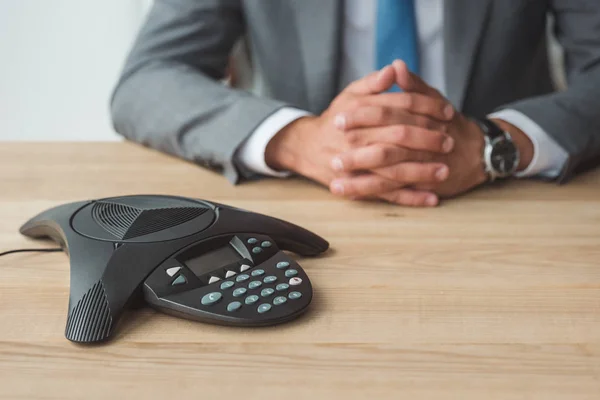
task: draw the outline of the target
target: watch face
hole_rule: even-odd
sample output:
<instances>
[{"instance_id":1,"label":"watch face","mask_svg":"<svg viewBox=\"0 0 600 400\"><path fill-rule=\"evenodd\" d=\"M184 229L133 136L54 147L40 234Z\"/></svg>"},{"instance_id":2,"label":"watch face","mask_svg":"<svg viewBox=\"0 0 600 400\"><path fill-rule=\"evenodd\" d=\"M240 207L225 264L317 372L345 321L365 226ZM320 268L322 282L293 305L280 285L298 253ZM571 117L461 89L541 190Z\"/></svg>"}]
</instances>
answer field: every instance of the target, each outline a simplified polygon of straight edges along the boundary
<instances>
[{"instance_id":1,"label":"watch face","mask_svg":"<svg viewBox=\"0 0 600 400\"><path fill-rule=\"evenodd\" d=\"M499 175L510 175L516 170L519 160L517 150L513 142L505 139L502 139L494 143L491 153L491 164L494 170L498 172Z\"/></svg>"}]
</instances>

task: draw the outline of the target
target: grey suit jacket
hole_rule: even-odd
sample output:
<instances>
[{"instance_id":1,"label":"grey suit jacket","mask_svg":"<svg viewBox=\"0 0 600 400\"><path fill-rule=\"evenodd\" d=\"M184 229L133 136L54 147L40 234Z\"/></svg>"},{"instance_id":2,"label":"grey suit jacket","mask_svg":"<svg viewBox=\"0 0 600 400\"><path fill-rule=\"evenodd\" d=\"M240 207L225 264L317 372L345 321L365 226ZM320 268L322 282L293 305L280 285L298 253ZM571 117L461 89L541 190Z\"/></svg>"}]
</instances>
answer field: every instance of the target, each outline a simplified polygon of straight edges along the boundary
<instances>
[{"instance_id":1,"label":"grey suit jacket","mask_svg":"<svg viewBox=\"0 0 600 400\"><path fill-rule=\"evenodd\" d=\"M111 107L115 129L125 137L222 172L233 182L253 175L235 163L235 151L263 120L281 107L292 106L316 113L322 112L341 89L337 88L343 5L343 0L157 0L132 50L113 96ZM457 108L472 116L483 116L497 109L513 108L529 116L551 135L570 155L558 181L565 181L578 169L598 162L600 158L600 0L445 0L445 46L447 91L452 102ZM249 39L252 61L262 73L268 96L260 97L249 92L231 88L221 83L234 44L244 35ZM569 88L565 91L555 93L550 75L545 31L548 13L555 16L557 37L565 49Z\"/></svg>"}]
</instances>

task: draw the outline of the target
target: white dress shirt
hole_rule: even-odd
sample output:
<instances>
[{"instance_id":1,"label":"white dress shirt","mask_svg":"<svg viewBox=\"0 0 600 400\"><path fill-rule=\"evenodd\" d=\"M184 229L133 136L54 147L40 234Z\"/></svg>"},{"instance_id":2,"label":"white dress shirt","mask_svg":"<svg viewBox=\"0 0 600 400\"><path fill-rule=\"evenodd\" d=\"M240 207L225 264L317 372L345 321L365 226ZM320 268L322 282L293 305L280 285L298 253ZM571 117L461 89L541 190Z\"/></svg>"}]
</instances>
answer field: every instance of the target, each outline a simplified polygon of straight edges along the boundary
<instances>
[{"instance_id":1,"label":"white dress shirt","mask_svg":"<svg viewBox=\"0 0 600 400\"><path fill-rule=\"evenodd\" d=\"M345 7L343 41L340 81L340 87L345 87L351 82L368 74L374 70L375 60L375 47L376 1L354 0L345 0ZM433 87L446 96L443 29L443 0L415 0L420 58L420 76ZM528 167L516 176L520 177L541 176L549 178L557 177L568 158L567 152L562 148L534 121L519 111L506 109L489 115L491 117L501 119L515 126L524 132L533 143L534 153L532 161ZM311 113L294 108L288 107L277 111L263 121L240 147L237 153L238 161L255 173L283 178L289 173L272 170L265 162L265 151L269 142L279 131L292 122Z\"/></svg>"}]
</instances>

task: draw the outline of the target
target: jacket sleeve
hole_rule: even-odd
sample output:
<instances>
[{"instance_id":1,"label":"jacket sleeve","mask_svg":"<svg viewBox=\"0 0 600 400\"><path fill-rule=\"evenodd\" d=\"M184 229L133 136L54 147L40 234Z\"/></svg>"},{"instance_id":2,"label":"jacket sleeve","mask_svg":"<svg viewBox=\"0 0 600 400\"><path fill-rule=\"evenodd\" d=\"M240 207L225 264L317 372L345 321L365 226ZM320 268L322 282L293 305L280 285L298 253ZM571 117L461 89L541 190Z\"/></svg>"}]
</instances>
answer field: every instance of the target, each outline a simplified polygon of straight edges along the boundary
<instances>
[{"instance_id":1,"label":"jacket sleeve","mask_svg":"<svg viewBox=\"0 0 600 400\"><path fill-rule=\"evenodd\" d=\"M600 0L551 0L550 2L555 19L556 36L564 49L568 84L567 90L539 97L526 99L503 107L517 110L526 115L543 128L569 155L569 157L557 181L566 182L578 170L596 165L600 162Z\"/></svg>"},{"instance_id":2,"label":"jacket sleeve","mask_svg":"<svg viewBox=\"0 0 600 400\"><path fill-rule=\"evenodd\" d=\"M220 82L225 76L232 48L245 32L245 24L240 0L156 0L127 60L111 101L111 114L116 131L129 139L221 172L233 183L252 174L235 163L234 154L239 146L264 119L285 105L275 100L255 96L248 92L231 88Z\"/></svg>"}]
</instances>

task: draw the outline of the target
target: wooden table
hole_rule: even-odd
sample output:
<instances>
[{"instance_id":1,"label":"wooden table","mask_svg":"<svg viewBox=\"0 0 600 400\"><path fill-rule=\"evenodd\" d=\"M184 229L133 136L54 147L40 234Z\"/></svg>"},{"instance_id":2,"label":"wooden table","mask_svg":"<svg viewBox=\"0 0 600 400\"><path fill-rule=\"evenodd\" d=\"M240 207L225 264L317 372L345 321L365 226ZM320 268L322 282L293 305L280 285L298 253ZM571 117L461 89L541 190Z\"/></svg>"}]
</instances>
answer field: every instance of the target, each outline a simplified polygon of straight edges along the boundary
<instances>
[{"instance_id":1,"label":"wooden table","mask_svg":"<svg viewBox=\"0 0 600 400\"><path fill-rule=\"evenodd\" d=\"M480 190L430 210L400 208L389 205L338 200L316 185L299 180L269 180L233 187L222 177L185 162L130 144L6 144L0 144L0 250L53 245L31 241L17 234L20 224L39 211L65 202L124 194L162 193L205 198L290 220L327 237L333 248L324 258L300 260L314 284L315 296L310 311L300 320L273 328L241 329L207 325L170 317L147 308L132 314L122 324L114 341L102 346L84 347L70 343L64 337L69 281L68 260L64 254L17 254L0 258L0 399L376 399L600 399L600 172L591 172L562 187L547 183L517 182Z\"/></svg>"}]
</instances>

